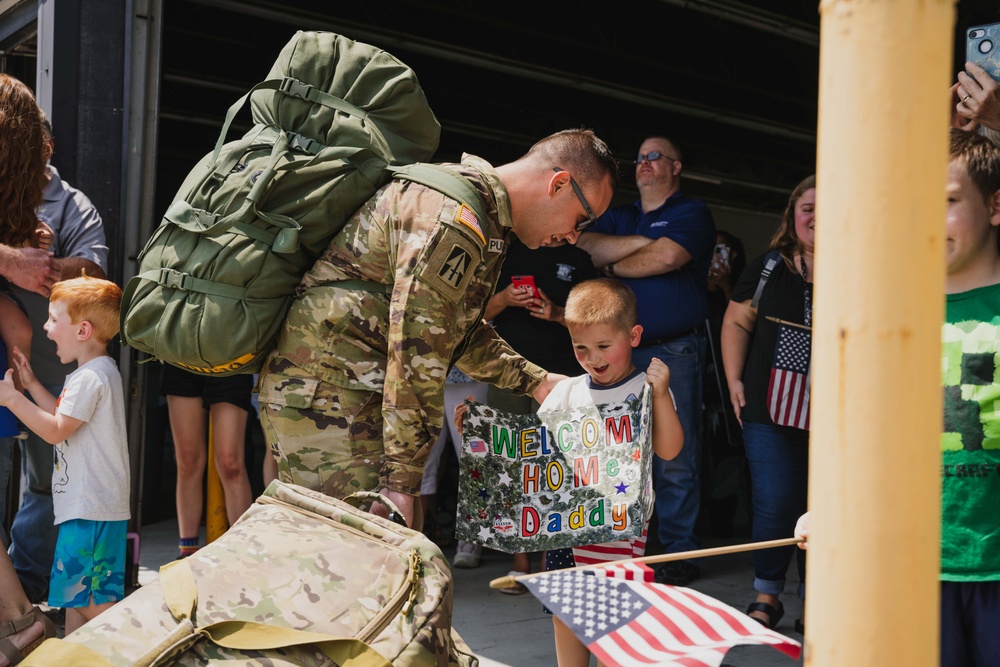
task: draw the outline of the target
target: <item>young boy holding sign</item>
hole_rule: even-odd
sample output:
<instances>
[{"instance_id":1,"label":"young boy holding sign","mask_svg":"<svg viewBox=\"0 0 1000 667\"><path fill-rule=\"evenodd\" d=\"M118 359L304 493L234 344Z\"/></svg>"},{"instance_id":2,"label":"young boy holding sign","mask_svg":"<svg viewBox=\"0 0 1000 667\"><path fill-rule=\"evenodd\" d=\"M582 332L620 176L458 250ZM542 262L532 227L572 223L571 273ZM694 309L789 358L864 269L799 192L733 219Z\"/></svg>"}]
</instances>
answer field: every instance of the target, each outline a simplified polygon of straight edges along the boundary
<instances>
[{"instance_id":1,"label":"young boy holding sign","mask_svg":"<svg viewBox=\"0 0 1000 667\"><path fill-rule=\"evenodd\" d=\"M564 380L556 386L541 405L539 413L592 405L621 402L640 395L646 382L652 386L652 441L654 454L666 460L674 459L682 449L684 437L669 387L669 369L662 361L654 358L645 373L634 366L631 351L640 343L642 328L637 322L636 298L629 287L615 279L601 278L582 282L572 289L565 305L565 322L571 337L576 358L587 374ZM644 555L646 530L644 525L641 537L595 545L548 551L546 555L546 570L638 557ZM553 616L556 649L559 667L589 666L590 651L561 620Z\"/></svg>"}]
</instances>

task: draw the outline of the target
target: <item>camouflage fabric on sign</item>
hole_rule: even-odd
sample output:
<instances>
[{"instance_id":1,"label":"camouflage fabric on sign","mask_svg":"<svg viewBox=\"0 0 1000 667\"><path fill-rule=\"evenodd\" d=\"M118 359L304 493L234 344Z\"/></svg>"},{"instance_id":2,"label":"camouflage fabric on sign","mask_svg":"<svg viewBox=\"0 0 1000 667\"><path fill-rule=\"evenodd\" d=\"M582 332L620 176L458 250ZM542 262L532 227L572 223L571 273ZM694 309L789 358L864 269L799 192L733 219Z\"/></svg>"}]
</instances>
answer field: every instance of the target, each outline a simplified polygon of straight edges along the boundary
<instances>
[{"instance_id":1,"label":"camouflage fabric on sign","mask_svg":"<svg viewBox=\"0 0 1000 667\"><path fill-rule=\"evenodd\" d=\"M460 463L459 503L456 537L510 553L526 552L602 543L639 537L652 508L651 468L652 450L650 422L652 394L647 384L639 400L530 415L506 413L471 402L463 423L463 442Z\"/></svg>"},{"instance_id":2,"label":"camouflage fabric on sign","mask_svg":"<svg viewBox=\"0 0 1000 667\"><path fill-rule=\"evenodd\" d=\"M438 548L422 535L305 488L275 482L224 536L190 557L165 566L157 583L144 587L64 640L47 641L24 665L83 664L83 660L67 662L66 651L82 644L86 656L97 653L106 665L152 664L206 665L230 661L245 665L333 667L349 657L363 655L371 665L474 665L478 663L451 628L452 584L449 566Z\"/></svg>"},{"instance_id":3,"label":"camouflage fabric on sign","mask_svg":"<svg viewBox=\"0 0 1000 667\"><path fill-rule=\"evenodd\" d=\"M431 188L401 179L383 188L355 213L304 278L281 331L278 346L266 363L260 380L261 404L267 415L266 437L291 479L322 481L319 477L337 477L356 430L379 435L385 450L369 453L378 458L379 484L401 493L418 494L424 462L444 422L443 389L452 362L475 380L530 394L544 376L544 371L519 356L482 321L483 310L495 287L511 222L507 191L493 167L475 156L465 156L461 164L445 165L474 185L490 215L482 221L467 207ZM376 393L377 405L355 420L331 403L332 398L354 392ZM384 294L341 284L347 280L363 280L388 286ZM318 474L317 466L336 470ZM305 447L309 456L298 456Z\"/></svg>"}]
</instances>

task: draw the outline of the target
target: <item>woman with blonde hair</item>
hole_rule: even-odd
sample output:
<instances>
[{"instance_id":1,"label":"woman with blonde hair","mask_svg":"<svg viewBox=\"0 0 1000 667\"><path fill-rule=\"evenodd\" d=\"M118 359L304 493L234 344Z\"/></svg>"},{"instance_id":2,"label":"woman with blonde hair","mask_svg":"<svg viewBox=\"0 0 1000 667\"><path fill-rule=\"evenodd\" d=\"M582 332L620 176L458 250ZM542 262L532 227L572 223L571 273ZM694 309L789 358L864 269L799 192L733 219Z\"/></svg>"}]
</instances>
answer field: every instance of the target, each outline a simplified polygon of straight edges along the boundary
<instances>
[{"instance_id":1,"label":"woman with blonde hair","mask_svg":"<svg viewBox=\"0 0 1000 667\"><path fill-rule=\"evenodd\" d=\"M815 176L809 176L794 188L768 252L748 263L732 294L722 325L721 350L733 408L742 426L745 449L751 476L753 520L752 534L755 541L788 537L806 507L809 423L809 393L816 189ZM796 549L789 547L754 551L756 601L749 606L747 614L773 629L785 612L779 597L784 590L786 573ZM805 552L798 550L799 596L804 596ZM795 628L801 632L802 624L798 621Z\"/></svg>"}]
</instances>

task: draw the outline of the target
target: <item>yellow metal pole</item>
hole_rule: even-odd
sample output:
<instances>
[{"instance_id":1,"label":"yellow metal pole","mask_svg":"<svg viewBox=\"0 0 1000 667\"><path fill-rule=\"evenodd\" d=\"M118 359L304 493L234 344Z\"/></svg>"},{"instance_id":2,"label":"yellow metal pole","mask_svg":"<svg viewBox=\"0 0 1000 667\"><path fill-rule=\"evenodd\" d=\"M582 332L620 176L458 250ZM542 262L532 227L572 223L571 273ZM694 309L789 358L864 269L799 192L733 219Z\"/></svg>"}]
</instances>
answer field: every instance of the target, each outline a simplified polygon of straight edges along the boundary
<instances>
[{"instance_id":1,"label":"yellow metal pole","mask_svg":"<svg viewBox=\"0 0 1000 667\"><path fill-rule=\"evenodd\" d=\"M943 319L945 176L947 157L948 99L955 15L953 0L884 0L879 2L822 0L818 150L816 291L812 363L809 570L806 609L806 665L813 667L906 665L910 667L938 665L940 450L942 408L940 331Z\"/></svg>"},{"instance_id":2,"label":"yellow metal pole","mask_svg":"<svg viewBox=\"0 0 1000 667\"><path fill-rule=\"evenodd\" d=\"M228 528L228 521L223 488L215 464L213 426L209 418L208 439L208 448L206 504L206 543L210 543L222 535Z\"/></svg>"}]
</instances>

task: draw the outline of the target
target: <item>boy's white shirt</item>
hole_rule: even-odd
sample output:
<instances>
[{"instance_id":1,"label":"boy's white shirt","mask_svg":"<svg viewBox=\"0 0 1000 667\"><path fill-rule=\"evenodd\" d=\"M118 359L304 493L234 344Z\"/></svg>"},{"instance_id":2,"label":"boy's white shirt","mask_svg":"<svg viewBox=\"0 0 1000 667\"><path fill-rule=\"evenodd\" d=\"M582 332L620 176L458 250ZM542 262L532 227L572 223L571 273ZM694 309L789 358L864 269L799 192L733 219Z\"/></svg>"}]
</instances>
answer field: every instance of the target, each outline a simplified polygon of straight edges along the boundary
<instances>
[{"instance_id":1,"label":"boy's white shirt","mask_svg":"<svg viewBox=\"0 0 1000 667\"><path fill-rule=\"evenodd\" d=\"M594 404L599 404L623 402L631 397L638 398L643 390L646 380L646 373L637 369L629 376L616 384L608 386L594 384L588 374L565 379L557 383L540 407L538 412L562 410ZM670 393L672 401L676 407L672 389Z\"/></svg>"},{"instance_id":2,"label":"boy's white shirt","mask_svg":"<svg viewBox=\"0 0 1000 667\"><path fill-rule=\"evenodd\" d=\"M83 422L75 432L55 447L52 491L56 525L72 519L84 519L96 521L129 520L130 473L122 382L117 366L111 356L101 355L83 364L68 376L55 411Z\"/></svg>"}]
</instances>

